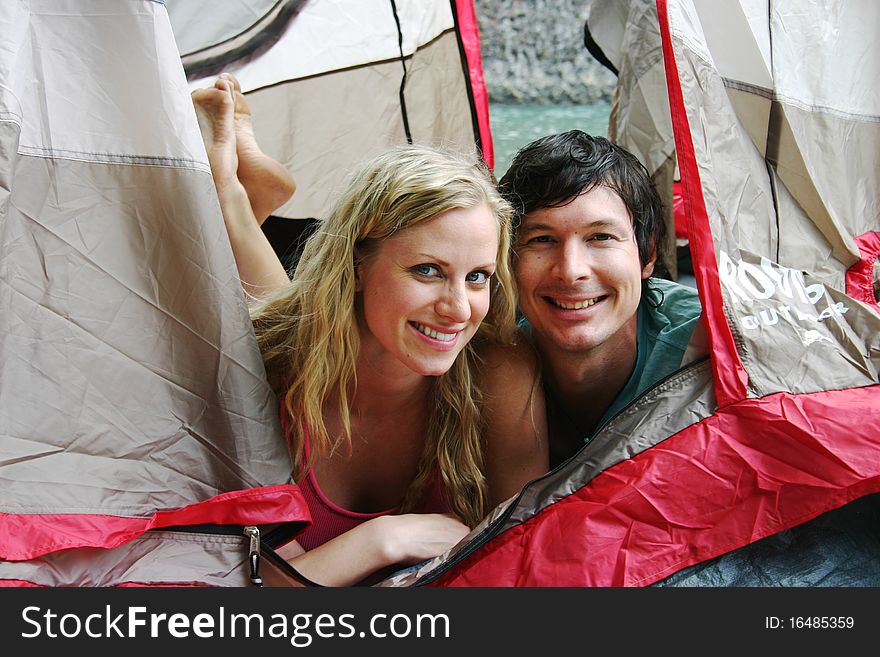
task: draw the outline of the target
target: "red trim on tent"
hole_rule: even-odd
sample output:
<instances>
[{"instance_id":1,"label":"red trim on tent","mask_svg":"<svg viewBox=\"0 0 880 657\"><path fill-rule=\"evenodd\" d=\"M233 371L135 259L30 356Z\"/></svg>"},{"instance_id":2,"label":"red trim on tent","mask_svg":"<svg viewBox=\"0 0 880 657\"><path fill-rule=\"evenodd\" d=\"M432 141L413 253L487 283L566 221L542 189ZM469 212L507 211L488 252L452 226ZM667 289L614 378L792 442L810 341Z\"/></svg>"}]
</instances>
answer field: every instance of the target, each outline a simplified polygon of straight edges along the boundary
<instances>
[{"instance_id":1,"label":"red trim on tent","mask_svg":"<svg viewBox=\"0 0 880 657\"><path fill-rule=\"evenodd\" d=\"M599 474L585 487L551 505L526 522L499 535L434 583L441 586L637 586L652 584L680 570L797 525L880 489L880 386L798 395L781 393L737 403L665 440L660 444Z\"/></svg>"},{"instance_id":2,"label":"red trim on tent","mask_svg":"<svg viewBox=\"0 0 880 657\"><path fill-rule=\"evenodd\" d=\"M204 588L208 586L207 584L186 582L182 583L151 583L125 582L114 586L117 588ZM44 585L37 584L26 580L6 580L0 579L0 588L49 588Z\"/></svg>"},{"instance_id":3,"label":"red trim on tent","mask_svg":"<svg viewBox=\"0 0 880 657\"><path fill-rule=\"evenodd\" d=\"M846 294L852 298L870 305L879 310L880 306L875 297L873 285L874 275L874 265L880 255L880 232L868 232L861 235L855 240L862 256L861 260L847 270L846 279Z\"/></svg>"},{"instance_id":4,"label":"red trim on tent","mask_svg":"<svg viewBox=\"0 0 880 657\"><path fill-rule=\"evenodd\" d=\"M205 588L209 586L208 584L193 582L169 583L166 582L162 583L127 582L124 582L119 584L114 585L114 588Z\"/></svg>"},{"instance_id":5,"label":"red trim on tent","mask_svg":"<svg viewBox=\"0 0 880 657\"><path fill-rule=\"evenodd\" d=\"M657 0L657 5L671 114L681 180L682 195L696 281L703 307L703 319L707 329L711 351L716 400L720 408L744 399L747 394L748 376L741 363L731 331L724 314L715 250L694 149L670 34L666 0Z\"/></svg>"},{"instance_id":6,"label":"red trim on tent","mask_svg":"<svg viewBox=\"0 0 880 657\"><path fill-rule=\"evenodd\" d=\"M673 186L672 205L674 225L674 230L676 238L684 239L688 238L687 226L686 221L684 203L682 196L681 185L680 181L674 181Z\"/></svg>"},{"instance_id":7,"label":"red trim on tent","mask_svg":"<svg viewBox=\"0 0 880 657\"><path fill-rule=\"evenodd\" d=\"M222 493L208 500L171 510L162 510L147 518L138 518L93 514L0 514L0 558L11 561L29 560L59 550L82 547L112 548L124 544L149 530L174 526L206 524L229 525L257 525L284 522L311 522L308 507L297 485L277 485Z\"/></svg>"},{"instance_id":8,"label":"red trim on tent","mask_svg":"<svg viewBox=\"0 0 880 657\"><path fill-rule=\"evenodd\" d=\"M0 579L0 588L46 588L41 585L29 581L23 580L8 580Z\"/></svg>"},{"instance_id":9,"label":"red trim on tent","mask_svg":"<svg viewBox=\"0 0 880 657\"><path fill-rule=\"evenodd\" d=\"M454 0L462 42L465 52L475 108L476 110L482 148L482 155L485 162L490 169L494 170L494 149L492 139L489 115L489 101L483 71L478 24L473 0Z\"/></svg>"}]
</instances>

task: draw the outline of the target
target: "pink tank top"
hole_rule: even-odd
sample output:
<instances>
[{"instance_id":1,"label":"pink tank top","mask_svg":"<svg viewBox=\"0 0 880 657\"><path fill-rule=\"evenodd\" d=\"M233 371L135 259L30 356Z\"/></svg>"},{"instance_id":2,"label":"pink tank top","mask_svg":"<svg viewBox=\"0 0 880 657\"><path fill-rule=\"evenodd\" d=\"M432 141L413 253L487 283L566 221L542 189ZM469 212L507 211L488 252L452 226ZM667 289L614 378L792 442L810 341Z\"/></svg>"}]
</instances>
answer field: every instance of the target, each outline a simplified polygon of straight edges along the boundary
<instances>
[{"instance_id":1,"label":"pink tank top","mask_svg":"<svg viewBox=\"0 0 880 657\"><path fill-rule=\"evenodd\" d=\"M298 483L300 489L308 505L313 521L308 527L297 534L294 538L306 551L310 550L340 535L373 518L397 513L398 507L375 513L361 513L345 509L332 502L322 491L314 474L314 470L310 469ZM420 513L451 513L445 488L438 472L423 501L416 510ZM308 434L306 434L305 445L305 455L307 460L309 455ZM282 424L286 432L288 424L282 414Z\"/></svg>"}]
</instances>

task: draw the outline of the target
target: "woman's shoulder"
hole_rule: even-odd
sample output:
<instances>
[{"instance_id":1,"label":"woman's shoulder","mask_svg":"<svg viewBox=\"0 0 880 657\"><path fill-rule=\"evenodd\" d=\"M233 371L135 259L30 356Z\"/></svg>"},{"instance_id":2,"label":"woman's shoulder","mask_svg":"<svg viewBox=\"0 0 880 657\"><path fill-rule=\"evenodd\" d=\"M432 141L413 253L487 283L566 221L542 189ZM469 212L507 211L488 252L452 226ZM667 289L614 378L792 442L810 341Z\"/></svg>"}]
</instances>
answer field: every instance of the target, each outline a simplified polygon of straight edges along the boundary
<instances>
[{"instance_id":1,"label":"woman's shoulder","mask_svg":"<svg viewBox=\"0 0 880 657\"><path fill-rule=\"evenodd\" d=\"M526 334L518 332L514 344L502 344L491 342L482 343L477 346L477 353L480 364L480 369L484 376L486 384L491 384L508 376L526 376L533 382L538 375L539 365L537 353L534 346Z\"/></svg>"},{"instance_id":2,"label":"woman's shoulder","mask_svg":"<svg viewBox=\"0 0 880 657\"><path fill-rule=\"evenodd\" d=\"M494 506L519 491L525 483L545 473L549 469L546 413L537 355L534 347L526 337L521 335L514 345L483 345L479 352L481 360L481 385L483 404L486 473L490 491L490 503Z\"/></svg>"},{"instance_id":3,"label":"woman's shoulder","mask_svg":"<svg viewBox=\"0 0 880 657\"><path fill-rule=\"evenodd\" d=\"M540 370L538 356L534 346L526 336L520 334L514 344L507 345L493 344L483 344L478 348L479 366L479 383L483 398L483 411L490 426L507 425L528 409L527 415L532 414L537 404L543 405L543 398L540 383Z\"/></svg>"}]
</instances>

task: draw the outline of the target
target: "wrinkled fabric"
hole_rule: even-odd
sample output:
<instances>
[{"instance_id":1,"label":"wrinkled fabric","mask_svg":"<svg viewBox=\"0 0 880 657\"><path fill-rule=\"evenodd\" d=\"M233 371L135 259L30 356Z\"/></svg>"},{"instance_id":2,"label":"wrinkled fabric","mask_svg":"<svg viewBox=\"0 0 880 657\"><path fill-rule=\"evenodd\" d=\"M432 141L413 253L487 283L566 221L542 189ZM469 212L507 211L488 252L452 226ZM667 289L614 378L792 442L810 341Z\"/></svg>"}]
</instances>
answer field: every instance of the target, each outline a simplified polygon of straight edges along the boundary
<instances>
[{"instance_id":1,"label":"wrinkled fabric","mask_svg":"<svg viewBox=\"0 0 880 657\"><path fill-rule=\"evenodd\" d=\"M829 512L816 519L766 538L734 551L683 570L655 585L680 587L705 586L719 587L724 586L753 587L761 586L860 587L880 587L880 497L873 495L852 502L837 510Z\"/></svg>"},{"instance_id":2,"label":"wrinkled fabric","mask_svg":"<svg viewBox=\"0 0 880 657\"><path fill-rule=\"evenodd\" d=\"M265 375L171 27L161 2L31 0L4 4L0 17L0 364L0 555L0 578L48 585L121 584L144 553L125 546L157 527L214 524L237 536L242 524L302 526L309 516L291 476L291 464L277 417L277 403ZM239 545L232 556L209 550L173 569L169 580L218 583L243 556ZM88 573L103 564L120 558L119 578ZM44 562L54 570L48 579L23 573ZM161 540L139 542L162 552ZM107 557L106 548L122 549Z\"/></svg>"}]
</instances>

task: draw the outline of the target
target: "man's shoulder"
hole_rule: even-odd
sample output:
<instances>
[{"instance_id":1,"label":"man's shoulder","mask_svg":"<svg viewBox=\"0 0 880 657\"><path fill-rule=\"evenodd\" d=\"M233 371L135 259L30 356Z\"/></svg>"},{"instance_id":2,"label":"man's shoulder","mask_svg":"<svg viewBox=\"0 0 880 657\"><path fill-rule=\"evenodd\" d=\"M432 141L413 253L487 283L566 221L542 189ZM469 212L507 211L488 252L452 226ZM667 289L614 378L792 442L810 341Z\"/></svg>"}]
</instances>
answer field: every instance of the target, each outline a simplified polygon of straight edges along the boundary
<instances>
[{"instance_id":1,"label":"man's shoulder","mask_svg":"<svg viewBox=\"0 0 880 657\"><path fill-rule=\"evenodd\" d=\"M699 316L702 310L701 304L697 290L692 287L664 279L656 278L649 278L648 285L650 292L642 298L641 304L653 314L658 314L666 317L674 323L691 320Z\"/></svg>"},{"instance_id":2,"label":"man's shoulder","mask_svg":"<svg viewBox=\"0 0 880 657\"><path fill-rule=\"evenodd\" d=\"M651 278L648 285L648 291L642 298L639 308L639 329L640 339L649 341L672 342L683 347L687 342L699 320L702 310L701 303L696 289L667 280Z\"/></svg>"},{"instance_id":3,"label":"man's shoulder","mask_svg":"<svg viewBox=\"0 0 880 657\"><path fill-rule=\"evenodd\" d=\"M644 296L640 305L638 330L639 356L635 374L640 380L639 390L644 390L653 382L671 373L693 358L686 355L695 337L695 331L698 327L702 310L700 300L696 289L667 280L651 278L648 283L649 292Z\"/></svg>"}]
</instances>

